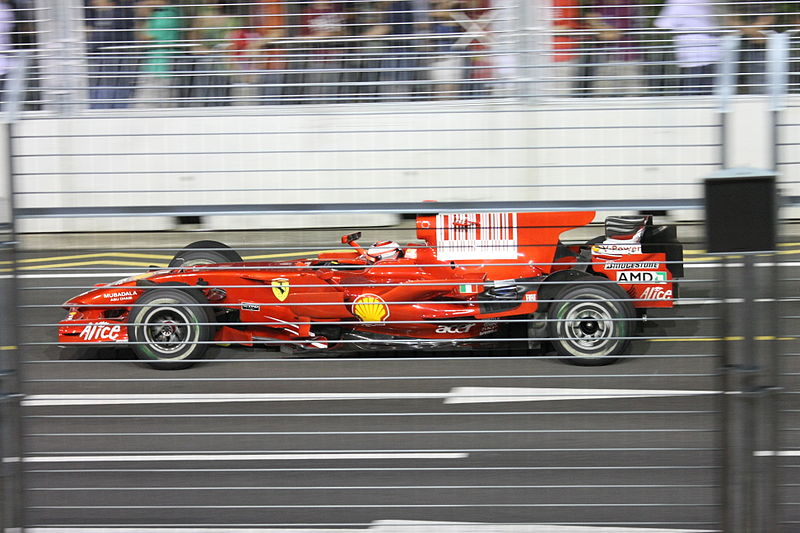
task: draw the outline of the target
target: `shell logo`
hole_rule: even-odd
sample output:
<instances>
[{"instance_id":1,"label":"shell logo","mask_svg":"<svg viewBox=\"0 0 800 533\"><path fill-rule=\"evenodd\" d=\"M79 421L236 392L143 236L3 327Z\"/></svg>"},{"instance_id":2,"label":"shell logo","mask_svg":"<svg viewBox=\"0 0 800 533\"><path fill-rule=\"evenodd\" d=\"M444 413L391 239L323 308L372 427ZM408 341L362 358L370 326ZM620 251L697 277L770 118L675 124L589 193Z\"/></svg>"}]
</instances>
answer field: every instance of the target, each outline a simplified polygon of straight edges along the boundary
<instances>
[{"instance_id":1,"label":"shell logo","mask_svg":"<svg viewBox=\"0 0 800 533\"><path fill-rule=\"evenodd\" d=\"M362 322L381 322L386 320L389 316L389 307L381 297L373 294L363 294L355 299L353 303L353 314L359 318Z\"/></svg>"}]
</instances>

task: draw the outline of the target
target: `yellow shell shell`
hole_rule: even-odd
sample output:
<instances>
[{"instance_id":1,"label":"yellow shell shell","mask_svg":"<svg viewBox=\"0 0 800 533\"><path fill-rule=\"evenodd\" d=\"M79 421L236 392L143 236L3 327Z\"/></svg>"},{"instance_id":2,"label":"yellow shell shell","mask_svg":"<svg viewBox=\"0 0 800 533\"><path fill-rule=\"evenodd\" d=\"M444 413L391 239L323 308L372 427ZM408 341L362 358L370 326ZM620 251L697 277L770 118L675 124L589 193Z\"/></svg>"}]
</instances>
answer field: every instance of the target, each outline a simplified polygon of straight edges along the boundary
<instances>
[{"instance_id":1,"label":"yellow shell shell","mask_svg":"<svg viewBox=\"0 0 800 533\"><path fill-rule=\"evenodd\" d=\"M389 311L388 307L381 297L373 295L363 295L355 300L353 310L354 314L360 319L365 322L380 322L385 320L389 315Z\"/></svg>"}]
</instances>

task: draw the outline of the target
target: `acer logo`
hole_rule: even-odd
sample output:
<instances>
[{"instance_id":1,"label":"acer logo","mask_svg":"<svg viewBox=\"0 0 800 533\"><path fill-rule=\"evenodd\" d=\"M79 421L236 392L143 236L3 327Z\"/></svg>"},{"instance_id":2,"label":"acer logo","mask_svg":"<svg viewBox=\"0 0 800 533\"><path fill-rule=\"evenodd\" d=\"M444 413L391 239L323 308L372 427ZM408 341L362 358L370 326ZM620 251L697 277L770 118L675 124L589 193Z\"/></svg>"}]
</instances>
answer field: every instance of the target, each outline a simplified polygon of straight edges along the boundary
<instances>
[{"instance_id":1,"label":"acer logo","mask_svg":"<svg viewBox=\"0 0 800 533\"><path fill-rule=\"evenodd\" d=\"M96 324L88 325L83 329L79 335L80 338L86 341L109 341L114 342L118 341L121 331L121 326L117 325L111 325L105 322L101 322Z\"/></svg>"},{"instance_id":2,"label":"acer logo","mask_svg":"<svg viewBox=\"0 0 800 533\"><path fill-rule=\"evenodd\" d=\"M670 289L666 289L662 287L649 287L643 291L642 295L642 299L655 300L668 300L673 298L673 291Z\"/></svg>"},{"instance_id":3,"label":"acer logo","mask_svg":"<svg viewBox=\"0 0 800 533\"><path fill-rule=\"evenodd\" d=\"M441 334L461 334L468 333L472 328L475 324L465 324L461 325L455 325L451 326L445 325L441 325L436 328L435 332Z\"/></svg>"}]
</instances>

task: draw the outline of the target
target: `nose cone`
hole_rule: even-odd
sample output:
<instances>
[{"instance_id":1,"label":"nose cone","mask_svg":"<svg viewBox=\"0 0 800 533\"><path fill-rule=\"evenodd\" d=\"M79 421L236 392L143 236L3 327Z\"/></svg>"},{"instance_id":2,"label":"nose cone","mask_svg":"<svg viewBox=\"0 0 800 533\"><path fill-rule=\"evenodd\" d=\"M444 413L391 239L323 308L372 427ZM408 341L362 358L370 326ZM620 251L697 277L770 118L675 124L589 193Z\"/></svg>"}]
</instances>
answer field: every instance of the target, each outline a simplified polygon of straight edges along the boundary
<instances>
[{"instance_id":1,"label":"nose cone","mask_svg":"<svg viewBox=\"0 0 800 533\"><path fill-rule=\"evenodd\" d=\"M140 295L143 290L135 287L117 286L106 286L90 290L72 298L63 304L64 307L79 307L98 306L96 307L125 305L134 302Z\"/></svg>"}]
</instances>

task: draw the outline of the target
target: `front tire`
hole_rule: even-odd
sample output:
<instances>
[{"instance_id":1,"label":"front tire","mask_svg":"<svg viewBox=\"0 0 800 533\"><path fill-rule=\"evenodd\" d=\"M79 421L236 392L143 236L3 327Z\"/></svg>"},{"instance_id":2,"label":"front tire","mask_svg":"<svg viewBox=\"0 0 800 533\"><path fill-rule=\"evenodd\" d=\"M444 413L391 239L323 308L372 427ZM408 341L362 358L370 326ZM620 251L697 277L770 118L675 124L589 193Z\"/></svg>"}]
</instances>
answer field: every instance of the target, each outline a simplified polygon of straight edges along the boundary
<instances>
[{"instance_id":1,"label":"front tire","mask_svg":"<svg viewBox=\"0 0 800 533\"><path fill-rule=\"evenodd\" d=\"M582 282L564 287L557 295L548 312L548 334L555 349L560 355L567 357L566 361L572 364L587 366L595 366L611 364L628 349L634 329L635 312L627 294L618 286L606 280L601 283L592 283Z\"/></svg>"},{"instance_id":2,"label":"front tire","mask_svg":"<svg viewBox=\"0 0 800 533\"><path fill-rule=\"evenodd\" d=\"M211 308L202 306L201 295L196 295L192 289L164 288L154 288L145 293L136 303L129 316L128 334L133 351L138 358L147 362L151 367L161 370L174 370L187 368L203 357L214 335Z\"/></svg>"},{"instance_id":3,"label":"front tire","mask_svg":"<svg viewBox=\"0 0 800 533\"><path fill-rule=\"evenodd\" d=\"M168 266L169 268L186 267L209 264L242 262L243 260L237 252L221 242L208 240L194 242L185 247L181 250L173 257Z\"/></svg>"}]
</instances>

